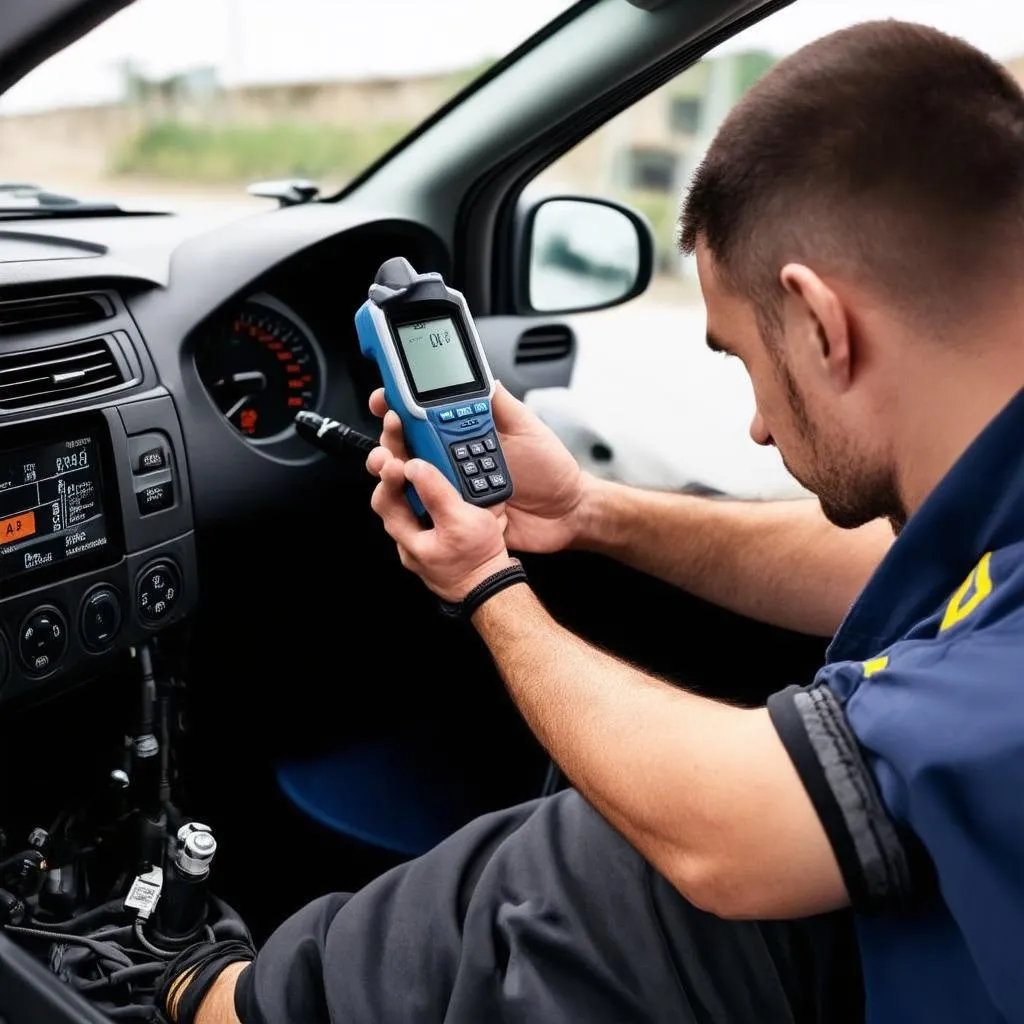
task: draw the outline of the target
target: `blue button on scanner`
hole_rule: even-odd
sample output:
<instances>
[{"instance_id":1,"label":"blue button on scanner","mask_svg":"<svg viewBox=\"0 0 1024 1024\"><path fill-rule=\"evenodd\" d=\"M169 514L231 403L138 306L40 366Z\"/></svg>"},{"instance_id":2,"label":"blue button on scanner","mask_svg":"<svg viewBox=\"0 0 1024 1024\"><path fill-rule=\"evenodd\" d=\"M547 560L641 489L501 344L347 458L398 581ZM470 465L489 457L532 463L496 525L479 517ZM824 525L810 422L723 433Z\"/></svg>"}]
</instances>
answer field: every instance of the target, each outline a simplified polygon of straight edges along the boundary
<instances>
[{"instance_id":1,"label":"blue button on scanner","mask_svg":"<svg viewBox=\"0 0 1024 1024\"><path fill-rule=\"evenodd\" d=\"M473 415L473 407L471 406L456 407L455 414L460 418L464 418Z\"/></svg>"},{"instance_id":2,"label":"blue button on scanner","mask_svg":"<svg viewBox=\"0 0 1024 1024\"><path fill-rule=\"evenodd\" d=\"M443 422L449 422L455 419L455 411L451 408L440 411L439 416L439 420Z\"/></svg>"},{"instance_id":3,"label":"blue button on scanner","mask_svg":"<svg viewBox=\"0 0 1024 1024\"><path fill-rule=\"evenodd\" d=\"M484 414L488 412L488 403L485 401L479 401L474 403L473 408L473 412L479 414Z\"/></svg>"}]
</instances>

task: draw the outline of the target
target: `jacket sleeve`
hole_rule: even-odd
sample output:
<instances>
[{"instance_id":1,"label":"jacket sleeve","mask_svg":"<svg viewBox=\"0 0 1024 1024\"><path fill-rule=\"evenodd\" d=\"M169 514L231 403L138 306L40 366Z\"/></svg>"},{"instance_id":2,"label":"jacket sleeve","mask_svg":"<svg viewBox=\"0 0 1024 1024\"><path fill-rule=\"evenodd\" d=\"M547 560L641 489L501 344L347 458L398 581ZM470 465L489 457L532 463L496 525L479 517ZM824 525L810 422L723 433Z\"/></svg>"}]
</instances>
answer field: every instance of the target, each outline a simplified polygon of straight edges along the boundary
<instances>
[{"instance_id":1,"label":"jacket sleeve","mask_svg":"<svg viewBox=\"0 0 1024 1024\"><path fill-rule=\"evenodd\" d=\"M1008 1019L1015 1019L1024 1003L1024 972L1020 968L1020 938L1024 931L1024 615L1010 615L945 642L906 642L889 649L887 664L856 689L846 704L846 716L864 751L887 804L897 821L906 824L928 852L942 897L952 913L990 996Z\"/></svg>"},{"instance_id":2,"label":"jacket sleeve","mask_svg":"<svg viewBox=\"0 0 1024 1024\"><path fill-rule=\"evenodd\" d=\"M909 844L887 809L868 763L848 722L841 701L824 679L830 674L826 668L819 676L819 682L808 688L792 686L768 698L768 708L771 719L803 783L831 845L853 908L862 913L900 909L913 898L913 884Z\"/></svg>"}]
</instances>

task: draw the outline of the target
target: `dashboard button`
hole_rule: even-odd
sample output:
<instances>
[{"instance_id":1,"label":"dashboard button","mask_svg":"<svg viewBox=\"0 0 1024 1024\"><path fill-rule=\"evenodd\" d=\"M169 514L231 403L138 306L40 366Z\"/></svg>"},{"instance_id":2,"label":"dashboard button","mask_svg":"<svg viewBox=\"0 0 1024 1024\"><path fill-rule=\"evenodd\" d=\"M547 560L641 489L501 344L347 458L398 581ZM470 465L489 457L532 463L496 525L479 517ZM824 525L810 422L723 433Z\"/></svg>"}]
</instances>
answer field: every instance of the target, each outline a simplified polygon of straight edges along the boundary
<instances>
[{"instance_id":1,"label":"dashboard button","mask_svg":"<svg viewBox=\"0 0 1024 1024\"><path fill-rule=\"evenodd\" d=\"M104 586L92 591L83 603L80 620L80 630L85 648L95 653L101 651L110 646L114 639L120 626L122 617L122 602L116 591L109 587Z\"/></svg>"},{"instance_id":2,"label":"dashboard button","mask_svg":"<svg viewBox=\"0 0 1024 1024\"><path fill-rule=\"evenodd\" d=\"M477 493L481 493L489 490L488 480L483 477L474 477L469 482L473 491Z\"/></svg>"},{"instance_id":3,"label":"dashboard button","mask_svg":"<svg viewBox=\"0 0 1024 1024\"><path fill-rule=\"evenodd\" d=\"M167 464L166 453L162 447L155 447L142 452L138 457L136 467L136 473L144 473L166 468Z\"/></svg>"},{"instance_id":4,"label":"dashboard button","mask_svg":"<svg viewBox=\"0 0 1024 1024\"><path fill-rule=\"evenodd\" d=\"M466 445L456 445L451 448L455 459L459 461L467 459L469 456L469 452Z\"/></svg>"},{"instance_id":5,"label":"dashboard button","mask_svg":"<svg viewBox=\"0 0 1024 1024\"><path fill-rule=\"evenodd\" d=\"M142 620L150 625L156 625L166 620L172 613L180 598L181 582L178 570L174 564L168 561L159 561L147 567L139 578L136 595L137 609Z\"/></svg>"},{"instance_id":6,"label":"dashboard button","mask_svg":"<svg viewBox=\"0 0 1024 1024\"><path fill-rule=\"evenodd\" d=\"M55 607L47 606L38 609L30 614L22 625L19 637L19 653L24 666L30 673L43 674L53 670L57 666L64 654L67 644L67 626L64 617Z\"/></svg>"},{"instance_id":7,"label":"dashboard button","mask_svg":"<svg viewBox=\"0 0 1024 1024\"><path fill-rule=\"evenodd\" d=\"M171 480L145 487L136 492L139 511L143 515L149 514L166 509L174 503L173 486Z\"/></svg>"},{"instance_id":8,"label":"dashboard button","mask_svg":"<svg viewBox=\"0 0 1024 1024\"><path fill-rule=\"evenodd\" d=\"M463 472L467 477L475 475L479 472L479 466L473 461L465 461L460 464Z\"/></svg>"}]
</instances>

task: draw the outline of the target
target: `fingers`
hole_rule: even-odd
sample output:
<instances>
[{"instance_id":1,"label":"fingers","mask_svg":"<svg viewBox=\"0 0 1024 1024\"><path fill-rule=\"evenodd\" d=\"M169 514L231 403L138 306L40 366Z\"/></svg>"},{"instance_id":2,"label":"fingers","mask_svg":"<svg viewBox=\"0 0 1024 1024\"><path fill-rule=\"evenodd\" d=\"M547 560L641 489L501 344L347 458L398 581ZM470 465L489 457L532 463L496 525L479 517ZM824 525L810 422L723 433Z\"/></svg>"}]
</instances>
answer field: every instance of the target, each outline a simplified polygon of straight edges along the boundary
<instances>
[{"instance_id":1,"label":"fingers","mask_svg":"<svg viewBox=\"0 0 1024 1024\"><path fill-rule=\"evenodd\" d=\"M385 464L394 457L388 449L382 446L378 446L371 451L366 460L366 468L371 475L379 477L382 469Z\"/></svg>"},{"instance_id":2,"label":"fingers","mask_svg":"<svg viewBox=\"0 0 1024 1024\"><path fill-rule=\"evenodd\" d=\"M383 388L379 388L373 391L369 399L369 407L372 414L379 418L383 417L388 408Z\"/></svg>"},{"instance_id":3,"label":"fingers","mask_svg":"<svg viewBox=\"0 0 1024 1024\"><path fill-rule=\"evenodd\" d=\"M425 509L435 524L441 524L459 514L465 504L462 498L449 481L435 466L421 459L412 459L404 464L405 477L414 487Z\"/></svg>"},{"instance_id":4,"label":"fingers","mask_svg":"<svg viewBox=\"0 0 1024 1024\"><path fill-rule=\"evenodd\" d=\"M380 480L371 497L371 508L381 518L385 531L402 547L408 547L421 532L422 528L408 504L405 492L405 465L399 460L389 457L379 471Z\"/></svg>"},{"instance_id":5,"label":"fingers","mask_svg":"<svg viewBox=\"0 0 1024 1024\"><path fill-rule=\"evenodd\" d=\"M496 428L503 433L524 433L534 428L538 421L536 416L520 401L511 394L501 383L497 382L496 387L492 400L492 407Z\"/></svg>"},{"instance_id":6,"label":"fingers","mask_svg":"<svg viewBox=\"0 0 1024 1024\"><path fill-rule=\"evenodd\" d=\"M403 430L399 416L392 410L388 410L384 416L380 444L389 450L398 458L408 460L410 454L405 444Z\"/></svg>"},{"instance_id":7,"label":"fingers","mask_svg":"<svg viewBox=\"0 0 1024 1024\"><path fill-rule=\"evenodd\" d=\"M404 459L409 459L409 452L405 445L401 422L396 412L389 408L383 387L373 391L369 399L369 407L372 414L383 419L382 432L379 443L397 457Z\"/></svg>"}]
</instances>

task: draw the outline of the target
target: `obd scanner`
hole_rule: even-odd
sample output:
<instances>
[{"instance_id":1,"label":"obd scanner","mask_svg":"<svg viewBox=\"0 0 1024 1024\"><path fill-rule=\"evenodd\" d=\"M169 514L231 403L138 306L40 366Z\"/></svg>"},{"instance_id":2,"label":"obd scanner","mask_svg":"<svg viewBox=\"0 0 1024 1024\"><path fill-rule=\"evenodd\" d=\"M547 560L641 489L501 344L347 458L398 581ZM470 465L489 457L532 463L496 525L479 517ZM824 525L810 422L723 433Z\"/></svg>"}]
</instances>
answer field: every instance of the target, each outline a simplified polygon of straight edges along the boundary
<instances>
[{"instance_id":1,"label":"obd scanner","mask_svg":"<svg viewBox=\"0 0 1024 1024\"><path fill-rule=\"evenodd\" d=\"M400 416L407 446L413 455L430 462L441 470L466 501L484 507L509 499L513 490L492 417L491 405L495 384L464 295L447 287L439 273L418 274L406 259L398 256L382 264L355 319L361 353L375 360L382 376L387 404ZM409 500L417 515L425 514L421 502L410 487Z\"/></svg>"}]
</instances>

